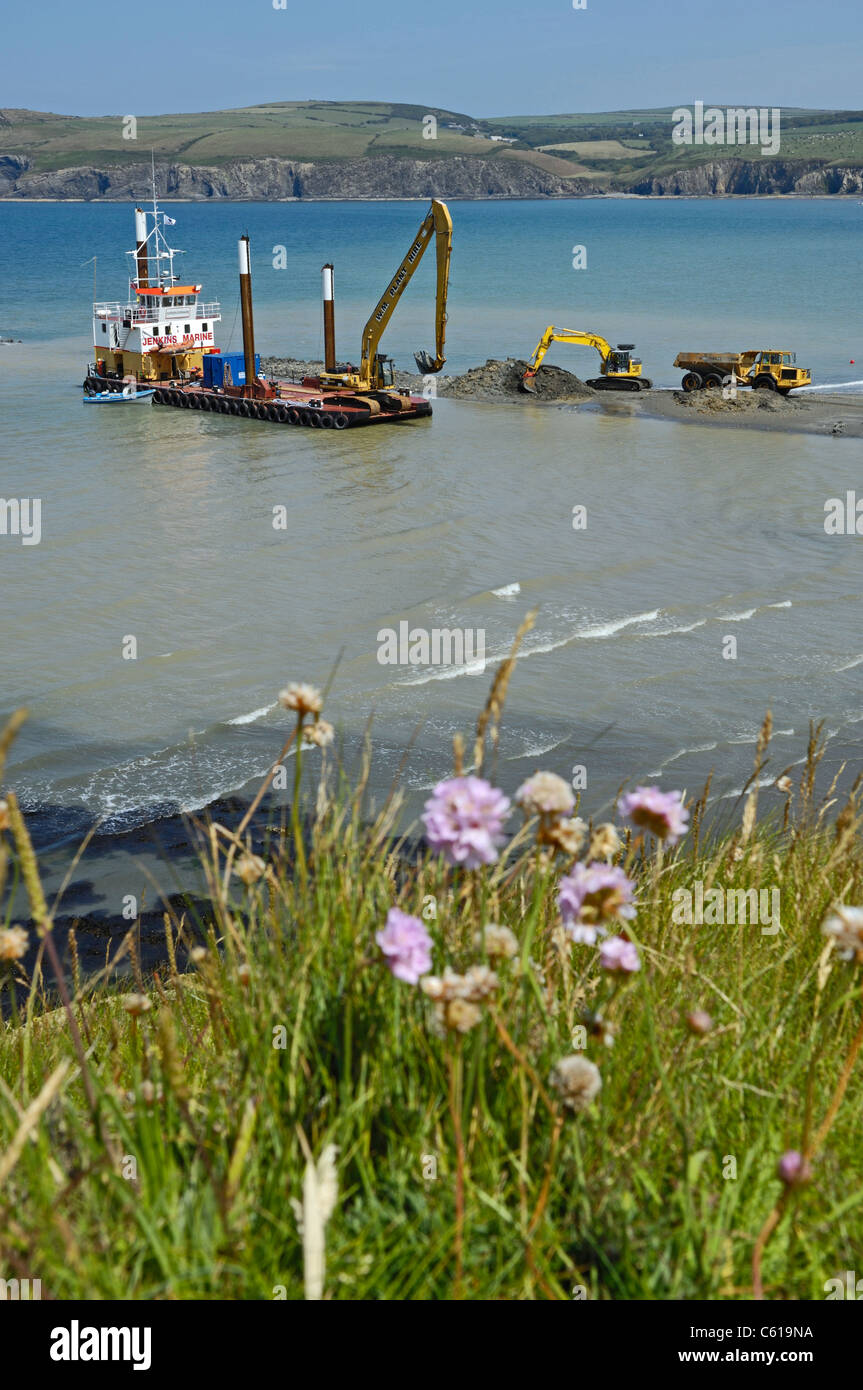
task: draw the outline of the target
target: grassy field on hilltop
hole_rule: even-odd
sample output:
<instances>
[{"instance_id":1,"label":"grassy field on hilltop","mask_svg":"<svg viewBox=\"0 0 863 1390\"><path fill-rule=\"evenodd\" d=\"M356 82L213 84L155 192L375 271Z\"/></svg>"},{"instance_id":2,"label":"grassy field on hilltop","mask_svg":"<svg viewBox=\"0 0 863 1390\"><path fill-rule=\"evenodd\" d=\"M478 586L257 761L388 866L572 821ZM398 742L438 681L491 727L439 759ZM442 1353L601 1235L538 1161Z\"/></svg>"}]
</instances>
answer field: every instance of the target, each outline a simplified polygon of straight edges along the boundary
<instances>
[{"instance_id":1,"label":"grassy field on hilltop","mask_svg":"<svg viewBox=\"0 0 863 1390\"><path fill-rule=\"evenodd\" d=\"M465 156L522 160L564 177L591 176L597 183L625 189L628 181L695 165L729 154L749 160L761 158L760 146L675 146L671 140L673 108L609 112L481 119L440 109L379 102L304 102L274 103L225 111L140 117L135 141L124 139L122 116L76 117L24 111L0 111L0 155L26 156L36 173L83 166L125 164L147 158L151 148L159 159L198 165L223 165L240 158L278 157L300 161L326 161L390 155L418 158ZM817 160L832 164L863 165L863 112L829 112L782 110L780 157L784 160ZM438 118L437 139L425 139L423 120L429 114ZM507 137L513 145L490 139L492 135Z\"/></svg>"},{"instance_id":2,"label":"grassy field on hilltop","mask_svg":"<svg viewBox=\"0 0 863 1390\"><path fill-rule=\"evenodd\" d=\"M863 1013L863 864L857 791L841 804L815 790L821 747L813 735L803 767L776 783L787 799L785 815L758 823L757 792L769 755L769 721L761 732L752 782L724 836L704 838L705 795L685 809L677 793L636 793L614 828L574 821L570 784L547 772L526 783L518 812L483 775L495 741L510 664L503 665L472 739L455 748L455 778L430 798L423 847L397 840L398 797L370 815L363 783L350 788L339 775L317 691L293 685L279 697L294 723L272 771L296 748L293 813L262 845L205 819L199 826L213 909L187 971L177 970L176 946L194 925L167 912L165 965L151 978L140 973L134 928L114 942L114 962L131 956L132 978L80 978L74 952L61 970L37 865L12 788L0 800L0 896L7 889L0 969L20 993L0 1029L0 1266L7 1278L42 1279L43 1298L661 1300L824 1299L826 1282L859 1265L863 1192L858 1181ZM699 925L685 909L704 889L769 905L759 919ZM39 951L23 969L26 933L11 924L8 903L19 880L26 884Z\"/></svg>"},{"instance_id":3,"label":"grassy field on hilltop","mask_svg":"<svg viewBox=\"0 0 863 1390\"><path fill-rule=\"evenodd\" d=\"M330 103L298 102L271 104L233 110L138 118L136 141L124 139L122 116L70 117L38 113L5 113L9 123L0 123L0 152L28 155L38 172L67 167L95 160L127 161L148 156L151 148L160 156L195 164L218 164L236 158L284 157L303 161L354 158L408 148L417 156L496 152L496 145L466 132L471 118L434 109L383 103ZM423 116L434 114L439 120L437 140L423 139ZM466 131L448 129L449 124L466 126Z\"/></svg>"}]
</instances>

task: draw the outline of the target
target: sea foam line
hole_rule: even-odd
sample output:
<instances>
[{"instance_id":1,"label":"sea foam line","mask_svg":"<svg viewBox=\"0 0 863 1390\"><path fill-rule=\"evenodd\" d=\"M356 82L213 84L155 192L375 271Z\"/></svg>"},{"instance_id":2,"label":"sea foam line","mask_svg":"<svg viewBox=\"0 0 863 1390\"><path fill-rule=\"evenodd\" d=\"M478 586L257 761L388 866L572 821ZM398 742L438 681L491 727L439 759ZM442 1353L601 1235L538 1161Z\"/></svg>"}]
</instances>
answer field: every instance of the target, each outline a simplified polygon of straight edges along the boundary
<instances>
[{"instance_id":1,"label":"sea foam line","mask_svg":"<svg viewBox=\"0 0 863 1390\"><path fill-rule=\"evenodd\" d=\"M240 715L225 722L229 725L245 725L256 721L264 716L277 707L273 704L253 711L247 714Z\"/></svg>"}]
</instances>

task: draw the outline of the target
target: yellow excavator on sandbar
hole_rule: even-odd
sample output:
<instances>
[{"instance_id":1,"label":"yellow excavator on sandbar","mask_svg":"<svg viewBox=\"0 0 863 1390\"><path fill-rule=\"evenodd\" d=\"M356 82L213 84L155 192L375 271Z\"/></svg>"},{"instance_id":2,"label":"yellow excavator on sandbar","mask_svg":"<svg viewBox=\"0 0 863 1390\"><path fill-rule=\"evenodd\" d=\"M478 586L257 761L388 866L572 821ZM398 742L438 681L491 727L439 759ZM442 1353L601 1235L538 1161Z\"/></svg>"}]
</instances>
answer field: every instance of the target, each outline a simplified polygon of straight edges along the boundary
<instances>
[{"instance_id":1,"label":"yellow excavator on sandbar","mask_svg":"<svg viewBox=\"0 0 863 1390\"><path fill-rule=\"evenodd\" d=\"M630 356L635 344L618 344L615 349L601 336L590 331L561 329L549 326L545 331L530 360L522 379L522 389L536 395L535 377L552 343L556 342L593 347L599 352L601 359L600 378L587 380L585 384L597 390L646 390L652 388L652 381L642 375L641 359Z\"/></svg>"},{"instance_id":2,"label":"yellow excavator on sandbar","mask_svg":"<svg viewBox=\"0 0 863 1390\"><path fill-rule=\"evenodd\" d=\"M321 385L331 389L345 389L355 393L374 392L393 387L393 361L378 351L381 338L403 293L433 237L436 248L435 355L421 349L415 355L417 370L426 375L439 372L446 361L444 353L447 315L446 311L452 247L452 220L446 203L432 198L430 208L422 223L412 244L371 314L362 332L360 366L338 371L335 362L335 344L332 314L332 278L325 292L325 370L320 376ZM327 300L329 293L329 314Z\"/></svg>"}]
</instances>

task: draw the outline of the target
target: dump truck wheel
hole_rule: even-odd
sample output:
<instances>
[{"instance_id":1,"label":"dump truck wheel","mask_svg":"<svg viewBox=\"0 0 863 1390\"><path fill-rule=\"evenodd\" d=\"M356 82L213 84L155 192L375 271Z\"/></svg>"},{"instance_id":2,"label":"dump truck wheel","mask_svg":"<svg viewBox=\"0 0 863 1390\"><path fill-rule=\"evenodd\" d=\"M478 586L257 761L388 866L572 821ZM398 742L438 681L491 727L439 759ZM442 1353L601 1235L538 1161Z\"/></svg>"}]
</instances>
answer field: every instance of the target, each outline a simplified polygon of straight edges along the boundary
<instances>
[{"instance_id":1,"label":"dump truck wheel","mask_svg":"<svg viewBox=\"0 0 863 1390\"><path fill-rule=\"evenodd\" d=\"M763 375L756 378L754 385L754 389L759 390L765 390L777 391L776 383L772 377L768 375Z\"/></svg>"},{"instance_id":2,"label":"dump truck wheel","mask_svg":"<svg viewBox=\"0 0 863 1390\"><path fill-rule=\"evenodd\" d=\"M721 389L723 384L722 376L717 373L709 373L704 380L704 388L712 390Z\"/></svg>"},{"instance_id":3,"label":"dump truck wheel","mask_svg":"<svg viewBox=\"0 0 863 1390\"><path fill-rule=\"evenodd\" d=\"M683 377L682 384L682 389L688 393L701 389L703 382L701 376L695 372L690 372Z\"/></svg>"}]
</instances>

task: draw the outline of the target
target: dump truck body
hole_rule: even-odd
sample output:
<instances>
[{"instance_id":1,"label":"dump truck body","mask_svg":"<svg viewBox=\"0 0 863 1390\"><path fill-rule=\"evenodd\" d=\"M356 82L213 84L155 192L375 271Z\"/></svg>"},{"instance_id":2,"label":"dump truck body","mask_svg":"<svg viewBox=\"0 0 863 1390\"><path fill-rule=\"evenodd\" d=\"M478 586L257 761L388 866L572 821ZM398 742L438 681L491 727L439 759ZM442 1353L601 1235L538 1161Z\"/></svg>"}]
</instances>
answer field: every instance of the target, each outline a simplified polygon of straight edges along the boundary
<instances>
[{"instance_id":1,"label":"dump truck body","mask_svg":"<svg viewBox=\"0 0 863 1390\"><path fill-rule=\"evenodd\" d=\"M747 350L739 353L720 351L682 352L675 358L674 365L684 371L682 386L688 392L705 388L713 389L729 385L742 385L760 389L771 389L785 395L792 390L811 383L810 370L797 367L795 354L789 350Z\"/></svg>"}]
</instances>

